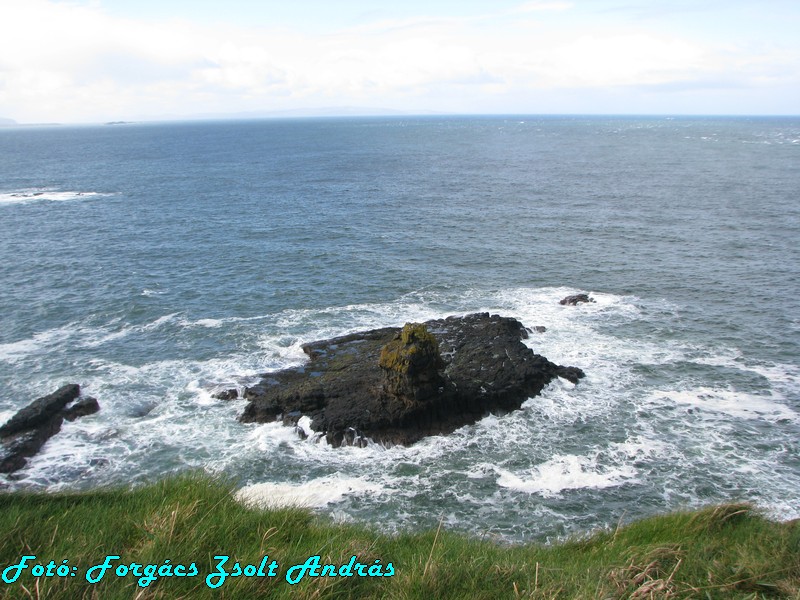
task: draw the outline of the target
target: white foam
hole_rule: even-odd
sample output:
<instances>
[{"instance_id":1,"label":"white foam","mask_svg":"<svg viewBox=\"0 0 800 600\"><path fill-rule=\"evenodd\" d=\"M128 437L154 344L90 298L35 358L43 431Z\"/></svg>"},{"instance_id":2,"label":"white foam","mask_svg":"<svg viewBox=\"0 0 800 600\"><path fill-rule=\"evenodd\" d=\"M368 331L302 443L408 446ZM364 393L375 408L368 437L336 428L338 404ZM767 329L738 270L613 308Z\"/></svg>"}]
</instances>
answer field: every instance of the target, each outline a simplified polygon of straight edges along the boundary
<instances>
[{"instance_id":1,"label":"white foam","mask_svg":"<svg viewBox=\"0 0 800 600\"><path fill-rule=\"evenodd\" d=\"M704 356L692 358L693 362L700 364L735 369L742 371L755 373L765 378L773 386L799 391L798 386L800 382L800 368L795 365L780 363L758 364L748 363L740 351L736 349L732 349L710 356Z\"/></svg>"},{"instance_id":2,"label":"white foam","mask_svg":"<svg viewBox=\"0 0 800 600\"><path fill-rule=\"evenodd\" d=\"M109 328L85 329L81 330L81 336L78 345L87 348L96 348L108 342L119 340L124 338L136 330L134 327L126 326L119 330L109 332Z\"/></svg>"},{"instance_id":3,"label":"white foam","mask_svg":"<svg viewBox=\"0 0 800 600\"><path fill-rule=\"evenodd\" d=\"M198 406L206 406L216 404L218 401L212 397L212 393L210 389L202 386L199 380L196 379L190 382L186 386L186 391L192 395Z\"/></svg>"},{"instance_id":4,"label":"white foam","mask_svg":"<svg viewBox=\"0 0 800 600\"><path fill-rule=\"evenodd\" d=\"M302 431L305 436L310 437L316 433L311 426L312 421L310 417L304 415L299 419L297 423L297 427Z\"/></svg>"},{"instance_id":5,"label":"white foam","mask_svg":"<svg viewBox=\"0 0 800 600\"><path fill-rule=\"evenodd\" d=\"M0 193L0 204L24 204L32 202L46 201L61 202L75 200L85 200L114 195L109 193L76 191L62 191L52 188L30 188Z\"/></svg>"},{"instance_id":6,"label":"white foam","mask_svg":"<svg viewBox=\"0 0 800 600\"><path fill-rule=\"evenodd\" d=\"M157 329L163 325L175 320L175 318L179 316L180 313L174 313L168 314L160 317L151 322L144 325L139 328L143 331L151 331Z\"/></svg>"},{"instance_id":7,"label":"white foam","mask_svg":"<svg viewBox=\"0 0 800 600\"><path fill-rule=\"evenodd\" d=\"M263 321L271 319L272 315L262 315L264 316L241 317L202 318L193 321L182 317L177 320L180 325L184 327L200 327L216 329L230 324L244 322L252 322Z\"/></svg>"},{"instance_id":8,"label":"white foam","mask_svg":"<svg viewBox=\"0 0 800 600\"><path fill-rule=\"evenodd\" d=\"M96 348L108 342L116 341L124 338L132 334L148 332L152 332L169 323L174 322L180 313L172 313L160 317L148 323L140 325L133 325L127 324L117 329L118 324L117 320L104 326L91 328L87 327L80 327L75 329L74 332L79 338L78 345L89 348Z\"/></svg>"},{"instance_id":9,"label":"white foam","mask_svg":"<svg viewBox=\"0 0 800 600\"><path fill-rule=\"evenodd\" d=\"M273 452L283 444L294 444L299 438L292 428L284 426L281 422L270 422L262 424L249 424L245 426L249 429L246 437L261 455L268 455Z\"/></svg>"},{"instance_id":10,"label":"white foam","mask_svg":"<svg viewBox=\"0 0 800 600\"><path fill-rule=\"evenodd\" d=\"M318 478L302 484L278 483L262 483L246 486L237 491L235 495L236 499L246 505L264 508L286 506L295 506L311 508L323 508L330 504L337 503L352 495L361 495L378 493L382 492L382 487L359 478L349 478L335 475Z\"/></svg>"},{"instance_id":11,"label":"white foam","mask_svg":"<svg viewBox=\"0 0 800 600\"><path fill-rule=\"evenodd\" d=\"M589 293L596 302L570 306L559 305L560 298L580 292L574 288L559 287L538 289L524 288L507 289L495 294L496 303L485 308L489 312L514 316L529 328L539 325L546 326L545 334L533 333L526 342L535 352L542 354L553 362L577 366L596 376L601 373L608 373L614 381L620 382L620 377L627 377L628 365L641 363L662 364L673 361L683 356L682 350L668 344L637 340L635 344L623 343L617 337L599 332L597 328L598 323L620 321L624 323L647 318L636 297L597 292Z\"/></svg>"},{"instance_id":12,"label":"white foam","mask_svg":"<svg viewBox=\"0 0 800 600\"><path fill-rule=\"evenodd\" d=\"M597 456L581 456L570 454L558 454L541 464L521 474L517 474L499 467L494 467L499 476L497 482L499 486L528 493L549 496L560 495L564 490L591 488L600 489L616 486L634 478L636 473L631 465L604 467L598 464Z\"/></svg>"},{"instance_id":13,"label":"white foam","mask_svg":"<svg viewBox=\"0 0 800 600\"><path fill-rule=\"evenodd\" d=\"M75 325L71 324L63 327L55 328L34 334L32 337L15 342L4 344L0 344L0 359L9 362L15 362L26 357L39 352L43 349L56 345L64 341L76 333L78 329Z\"/></svg>"},{"instance_id":14,"label":"white foam","mask_svg":"<svg viewBox=\"0 0 800 600\"><path fill-rule=\"evenodd\" d=\"M196 325L208 328L217 328L221 327L224 323L224 321L220 319L213 319L207 318L209 319L201 319L195 322Z\"/></svg>"},{"instance_id":15,"label":"white foam","mask_svg":"<svg viewBox=\"0 0 800 600\"><path fill-rule=\"evenodd\" d=\"M800 368L794 365L775 363L768 365L748 365L742 368L752 371L764 377L774 384L790 386L796 390L799 382L800 384Z\"/></svg>"},{"instance_id":16,"label":"white foam","mask_svg":"<svg viewBox=\"0 0 800 600\"><path fill-rule=\"evenodd\" d=\"M170 335L197 336L187 328L207 328L205 336L236 335L240 350L207 360L163 360L140 365L124 364L115 344L91 353L84 390L99 398L102 411L68 426L26 468L23 474L52 488L54 482L144 481L178 469L196 467L242 475L253 481L288 478L248 487L264 503L301 504L363 519L383 514L389 529L421 521L420 511L448 514L458 527L478 531L494 526L494 515L505 514L501 535L517 535L511 522L531 522L543 514L552 527L568 527L574 508L561 508L584 490L609 490L608 497L635 497L637 483L662 489L672 506L706 498L693 487L709 473L731 472L736 492L757 500L760 488L795 500L797 495L786 482L794 475L789 467L770 475L776 452L757 450L745 438L735 446L728 443L728 432L737 427L774 430L795 426L764 427L753 419L775 421L789 415L799 423L789 406L796 372L783 365L749 367L737 352L640 337L620 337L615 325L670 319L676 308L665 302L591 291L595 304L564 308L557 301L580 290L565 288L522 288L458 294L426 290L414 292L392 302L285 311L276 314L250 317L227 316L216 311L190 318L177 312L137 325L114 322L95 328L73 325L12 344L5 352L16 357L68 346L92 347L133 334L137 343ZM356 331L479 311L514 316L527 326L546 325L545 334L532 333L525 343L554 362L582 367L588 375L577 387L559 378L517 412L488 417L445 436L431 436L409 447L332 448L313 431L308 416L297 423L308 439L280 423L243 424L236 421L244 402L221 402L210 395L219 390L253 384L262 372L307 362L301 344ZM713 399L698 398L706 389L679 378L673 383L650 383L639 366L703 361L763 373L774 389L745 395L713 389ZM695 402L702 409L689 416L673 408ZM744 398L755 401L732 411L726 404ZM536 495L535 502L519 503L520 493ZM542 522L530 527L537 533L551 526ZM749 374L746 379L769 388L768 384ZM592 438L575 439L584 428ZM666 390L649 395L657 384ZM46 394L52 382L41 382ZM74 475L73 464L85 470Z\"/></svg>"},{"instance_id":17,"label":"white foam","mask_svg":"<svg viewBox=\"0 0 800 600\"><path fill-rule=\"evenodd\" d=\"M172 313L158 318L151 322L141 325L125 325L119 328L119 320L115 319L106 325L97 327L88 327L73 323L34 334L32 337L14 342L0 345L0 359L9 362L15 362L27 357L62 345L73 340L77 346L87 348L96 348L108 342L119 340L133 333L149 332L157 329L175 320L179 313Z\"/></svg>"},{"instance_id":18,"label":"white foam","mask_svg":"<svg viewBox=\"0 0 800 600\"><path fill-rule=\"evenodd\" d=\"M42 345L44 341L42 334L37 334L31 338L17 341L12 343L0 344L0 360L8 362L14 362L25 356L29 355L37 351Z\"/></svg>"},{"instance_id":19,"label":"white foam","mask_svg":"<svg viewBox=\"0 0 800 600\"><path fill-rule=\"evenodd\" d=\"M686 390L663 391L657 390L650 393L649 402L657 402L666 399L674 403L714 413L720 413L741 419L760 419L773 422L784 420L796 422L800 421L800 414L782 403L783 398L774 392L767 396L752 394L733 390L704 387L698 387Z\"/></svg>"}]
</instances>

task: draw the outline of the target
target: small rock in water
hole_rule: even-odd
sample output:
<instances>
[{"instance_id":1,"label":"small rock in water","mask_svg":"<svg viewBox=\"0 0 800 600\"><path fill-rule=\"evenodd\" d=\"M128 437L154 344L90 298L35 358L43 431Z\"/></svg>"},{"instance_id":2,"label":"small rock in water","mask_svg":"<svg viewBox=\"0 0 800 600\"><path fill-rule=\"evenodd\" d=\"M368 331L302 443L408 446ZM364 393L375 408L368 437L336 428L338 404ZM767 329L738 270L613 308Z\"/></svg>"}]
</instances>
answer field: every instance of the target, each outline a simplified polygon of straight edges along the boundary
<instances>
[{"instance_id":1,"label":"small rock in water","mask_svg":"<svg viewBox=\"0 0 800 600\"><path fill-rule=\"evenodd\" d=\"M69 421L73 421L82 416L86 416L98 412L100 408L98 401L92 397L87 397L78 401L64 411L64 418Z\"/></svg>"},{"instance_id":2,"label":"small rock in water","mask_svg":"<svg viewBox=\"0 0 800 600\"><path fill-rule=\"evenodd\" d=\"M585 377L585 374L582 369L575 367L571 367L559 366L557 369L557 375L569 381L574 384L577 384L580 379Z\"/></svg>"},{"instance_id":3,"label":"small rock in water","mask_svg":"<svg viewBox=\"0 0 800 600\"><path fill-rule=\"evenodd\" d=\"M581 303L587 303L596 302L588 294L584 293L568 296L561 300L560 303L561 305L574 306Z\"/></svg>"}]
</instances>

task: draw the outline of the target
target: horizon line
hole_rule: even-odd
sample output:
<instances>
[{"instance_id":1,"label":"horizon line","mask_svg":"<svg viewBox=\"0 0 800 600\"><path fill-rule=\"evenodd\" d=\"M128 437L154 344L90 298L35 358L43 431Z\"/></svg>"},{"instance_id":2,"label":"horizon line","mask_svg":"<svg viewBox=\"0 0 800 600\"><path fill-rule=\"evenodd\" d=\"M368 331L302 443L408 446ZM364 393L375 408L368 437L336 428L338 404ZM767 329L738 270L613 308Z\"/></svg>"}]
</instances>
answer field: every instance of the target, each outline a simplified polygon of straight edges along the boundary
<instances>
[{"instance_id":1,"label":"horizon line","mask_svg":"<svg viewBox=\"0 0 800 600\"><path fill-rule=\"evenodd\" d=\"M265 121L369 119L383 118L408 118L425 119L448 118L640 118L721 118L800 118L800 114L712 113L549 113L505 112L467 113L423 111L411 111L407 112L388 109L368 112L372 109L364 109L365 112L346 112L348 107L343 107L343 112L323 112L327 109L289 109L282 111L272 111L261 114L237 113L214 115L195 115L154 117L105 121L19 122L10 118L0 119L0 129L11 129L19 127L117 126L125 125L230 122Z\"/></svg>"}]
</instances>

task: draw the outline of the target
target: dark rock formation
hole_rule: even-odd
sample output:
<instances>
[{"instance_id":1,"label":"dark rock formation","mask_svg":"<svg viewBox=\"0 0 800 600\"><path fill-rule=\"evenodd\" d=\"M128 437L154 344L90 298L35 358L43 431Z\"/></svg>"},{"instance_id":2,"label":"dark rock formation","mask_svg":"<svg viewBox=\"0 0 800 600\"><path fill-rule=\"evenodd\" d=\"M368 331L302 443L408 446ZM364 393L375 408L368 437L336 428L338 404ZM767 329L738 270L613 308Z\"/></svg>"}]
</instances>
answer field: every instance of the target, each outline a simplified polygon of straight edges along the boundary
<instances>
[{"instance_id":1,"label":"dark rock formation","mask_svg":"<svg viewBox=\"0 0 800 600\"><path fill-rule=\"evenodd\" d=\"M559 302L562 305L574 306L581 303L587 303L594 302L594 299L585 293L581 293L574 295L568 296L563 299Z\"/></svg>"},{"instance_id":2,"label":"dark rock formation","mask_svg":"<svg viewBox=\"0 0 800 600\"><path fill-rule=\"evenodd\" d=\"M36 428L48 423L61 414L65 406L80 396L80 387L76 384L67 384L53 393L35 400L17 412L10 420L0 427L0 438L6 438L19 432Z\"/></svg>"},{"instance_id":3,"label":"dark rock formation","mask_svg":"<svg viewBox=\"0 0 800 600\"><path fill-rule=\"evenodd\" d=\"M92 397L86 397L76 402L70 407L64 410L63 415L66 420L73 421L80 417L93 414L99 411L100 409L98 401Z\"/></svg>"},{"instance_id":4,"label":"dark rock formation","mask_svg":"<svg viewBox=\"0 0 800 600\"><path fill-rule=\"evenodd\" d=\"M48 439L60 431L64 418L70 420L99 411L99 406L96 399L88 397L77 402L69 408L66 406L80 396L80 387L76 384L70 384L62 387L52 394L37 399L19 411L6 423L0 427L0 473L10 473L20 469L27 463L27 458L36 454Z\"/></svg>"},{"instance_id":5,"label":"dark rock formation","mask_svg":"<svg viewBox=\"0 0 800 600\"><path fill-rule=\"evenodd\" d=\"M378 364L383 371L383 381L382 392L390 403L399 403L404 406L411 407L436 395L445 386L441 371L445 366L440 354L437 340L427 329L424 324L406 324L398 334L388 343L381 350Z\"/></svg>"},{"instance_id":6,"label":"dark rock formation","mask_svg":"<svg viewBox=\"0 0 800 600\"><path fill-rule=\"evenodd\" d=\"M225 390L212 394L212 397L217 399L224 400L234 400L238 398L238 390L234 388L229 389Z\"/></svg>"},{"instance_id":7,"label":"dark rock formation","mask_svg":"<svg viewBox=\"0 0 800 600\"><path fill-rule=\"evenodd\" d=\"M559 366L556 371L557 376L561 377L573 383L573 384L577 384L579 380L585 376L584 372L580 368L569 366L571 367Z\"/></svg>"},{"instance_id":8,"label":"dark rock formation","mask_svg":"<svg viewBox=\"0 0 800 600\"><path fill-rule=\"evenodd\" d=\"M525 329L516 319L482 313L406 325L403 329L383 328L307 344L302 347L311 360L303 366L265 375L259 384L244 391L249 403L240 419L244 422L267 422L279 419L291 426L303 416L310 416L312 429L323 433L332 445L352 444L364 445L367 438L389 444L410 444L427 435L449 433L461 426L475 422L487 414L514 410L559 375L576 382L584 373L575 367L561 367L534 353L520 341L528 336Z\"/></svg>"}]
</instances>

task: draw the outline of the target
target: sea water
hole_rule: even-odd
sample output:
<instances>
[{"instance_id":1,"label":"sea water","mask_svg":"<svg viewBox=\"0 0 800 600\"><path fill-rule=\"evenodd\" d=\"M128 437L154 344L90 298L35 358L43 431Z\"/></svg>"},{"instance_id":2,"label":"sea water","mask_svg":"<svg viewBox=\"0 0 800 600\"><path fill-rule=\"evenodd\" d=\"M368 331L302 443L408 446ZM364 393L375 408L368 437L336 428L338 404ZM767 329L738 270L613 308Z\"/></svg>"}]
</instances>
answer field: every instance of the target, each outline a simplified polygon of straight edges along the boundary
<instances>
[{"instance_id":1,"label":"sea water","mask_svg":"<svg viewBox=\"0 0 800 600\"><path fill-rule=\"evenodd\" d=\"M539 117L525 116L281 120L0 129L0 422L33 399L72 381L99 400L101 412L67 424L15 478L0 476L3 489L84 489L107 484L141 484L191 469L223 474L238 483L249 500L298 501L343 519L374 523L390 531L445 526L503 540L554 539L665 511L728 501L751 501L779 519L800 516L800 118ZM260 373L303 363L302 343L355 331L487 310L547 328L525 343L558 364L579 366L588 376L577 385L558 379L512 414L487 417L448 436L432 436L410 447L331 448L279 424L240 424L244 401L214 400L212 393L255 383ZM588 291L596 302L575 307L560 306L562 296Z\"/></svg>"}]
</instances>

